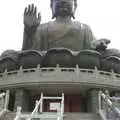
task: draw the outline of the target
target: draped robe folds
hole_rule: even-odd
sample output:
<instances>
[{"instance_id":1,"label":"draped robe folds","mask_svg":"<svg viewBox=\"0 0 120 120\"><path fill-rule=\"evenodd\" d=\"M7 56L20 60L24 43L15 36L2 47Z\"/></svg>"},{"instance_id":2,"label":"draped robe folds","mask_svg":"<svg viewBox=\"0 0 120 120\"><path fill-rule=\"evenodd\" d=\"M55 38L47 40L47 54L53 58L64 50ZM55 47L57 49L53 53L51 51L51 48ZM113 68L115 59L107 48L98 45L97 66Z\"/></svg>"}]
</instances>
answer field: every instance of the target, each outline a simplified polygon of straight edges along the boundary
<instances>
[{"instance_id":1,"label":"draped robe folds","mask_svg":"<svg viewBox=\"0 0 120 120\"><path fill-rule=\"evenodd\" d=\"M60 48L62 47L77 51L79 50L88 49L92 49L92 41L96 40L95 39L93 36L91 29L85 24L81 24L83 23L73 21L63 22L53 21L55 22L50 22L43 24L40 25L36 31L36 32L35 36L33 40L33 44L32 49L37 50L47 50L51 48Z\"/></svg>"}]
</instances>

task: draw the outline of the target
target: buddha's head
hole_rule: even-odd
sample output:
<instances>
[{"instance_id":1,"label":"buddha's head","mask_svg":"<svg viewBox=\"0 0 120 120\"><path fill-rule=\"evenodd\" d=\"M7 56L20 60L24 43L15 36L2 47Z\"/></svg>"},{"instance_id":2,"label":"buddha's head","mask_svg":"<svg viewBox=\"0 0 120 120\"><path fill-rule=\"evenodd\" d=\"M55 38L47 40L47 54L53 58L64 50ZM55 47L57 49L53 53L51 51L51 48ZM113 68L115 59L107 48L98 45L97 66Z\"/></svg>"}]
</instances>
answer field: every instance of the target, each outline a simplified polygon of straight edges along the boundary
<instances>
[{"instance_id":1,"label":"buddha's head","mask_svg":"<svg viewBox=\"0 0 120 120\"><path fill-rule=\"evenodd\" d=\"M53 19L59 16L64 17L68 16L74 18L76 17L74 16L77 6L77 0L51 0L51 7L53 15L52 17Z\"/></svg>"}]
</instances>

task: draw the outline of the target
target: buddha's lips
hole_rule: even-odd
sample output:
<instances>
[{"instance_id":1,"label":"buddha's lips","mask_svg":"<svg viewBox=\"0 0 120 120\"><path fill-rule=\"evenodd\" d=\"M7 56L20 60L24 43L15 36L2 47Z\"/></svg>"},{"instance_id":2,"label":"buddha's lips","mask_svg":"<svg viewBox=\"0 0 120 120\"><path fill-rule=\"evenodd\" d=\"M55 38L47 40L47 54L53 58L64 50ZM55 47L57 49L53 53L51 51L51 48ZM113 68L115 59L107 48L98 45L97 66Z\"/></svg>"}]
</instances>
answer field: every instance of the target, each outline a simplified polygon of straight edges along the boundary
<instances>
[{"instance_id":1,"label":"buddha's lips","mask_svg":"<svg viewBox=\"0 0 120 120\"><path fill-rule=\"evenodd\" d=\"M60 10L68 11L68 8L64 7L60 8Z\"/></svg>"}]
</instances>

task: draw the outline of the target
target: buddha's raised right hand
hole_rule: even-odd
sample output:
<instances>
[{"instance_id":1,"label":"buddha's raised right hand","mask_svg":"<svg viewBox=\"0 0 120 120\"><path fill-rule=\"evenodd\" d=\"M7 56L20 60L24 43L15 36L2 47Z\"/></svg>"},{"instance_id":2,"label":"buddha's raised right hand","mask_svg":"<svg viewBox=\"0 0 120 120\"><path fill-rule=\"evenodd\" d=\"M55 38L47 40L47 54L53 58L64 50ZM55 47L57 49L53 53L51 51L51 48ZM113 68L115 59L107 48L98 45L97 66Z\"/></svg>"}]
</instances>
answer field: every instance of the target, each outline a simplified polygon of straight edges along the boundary
<instances>
[{"instance_id":1,"label":"buddha's raised right hand","mask_svg":"<svg viewBox=\"0 0 120 120\"><path fill-rule=\"evenodd\" d=\"M37 8L38 7L34 6L34 4L30 5L27 5L29 6L25 8L24 15L24 24L25 28L28 32L32 31L31 32L33 31L34 32L38 26L39 26L41 21L41 17L40 13L37 13Z\"/></svg>"}]
</instances>

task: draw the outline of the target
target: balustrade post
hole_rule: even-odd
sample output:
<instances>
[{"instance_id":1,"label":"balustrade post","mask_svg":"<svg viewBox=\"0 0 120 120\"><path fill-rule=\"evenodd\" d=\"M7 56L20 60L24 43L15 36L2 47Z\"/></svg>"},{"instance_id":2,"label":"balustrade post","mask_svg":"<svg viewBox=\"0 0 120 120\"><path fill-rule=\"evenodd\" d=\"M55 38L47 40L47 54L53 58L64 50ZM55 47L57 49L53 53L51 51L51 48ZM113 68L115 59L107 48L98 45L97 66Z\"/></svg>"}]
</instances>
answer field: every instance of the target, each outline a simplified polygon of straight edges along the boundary
<instances>
[{"instance_id":1,"label":"balustrade post","mask_svg":"<svg viewBox=\"0 0 120 120\"><path fill-rule=\"evenodd\" d=\"M41 75L41 67L40 66L42 65L38 64L35 72L40 75Z\"/></svg>"},{"instance_id":2,"label":"balustrade post","mask_svg":"<svg viewBox=\"0 0 120 120\"><path fill-rule=\"evenodd\" d=\"M61 69L59 64L57 64L55 70L55 71L59 73L60 71L61 73Z\"/></svg>"},{"instance_id":3,"label":"balustrade post","mask_svg":"<svg viewBox=\"0 0 120 120\"><path fill-rule=\"evenodd\" d=\"M76 77L78 80L80 77L80 70L79 65L76 65L76 71L75 69Z\"/></svg>"},{"instance_id":4,"label":"balustrade post","mask_svg":"<svg viewBox=\"0 0 120 120\"><path fill-rule=\"evenodd\" d=\"M112 81L115 81L116 79L116 77L113 69L111 69L111 73Z\"/></svg>"},{"instance_id":5,"label":"balustrade post","mask_svg":"<svg viewBox=\"0 0 120 120\"><path fill-rule=\"evenodd\" d=\"M94 70L94 72L96 80L98 80L98 74L99 76L98 72L99 74L97 67L95 65Z\"/></svg>"},{"instance_id":6,"label":"balustrade post","mask_svg":"<svg viewBox=\"0 0 120 120\"><path fill-rule=\"evenodd\" d=\"M6 68L3 74L3 80L6 80L7 78L7 70Z\"/></svg>"},{"instance_id":7,"label":"balustrade post","mask_svg":"<svg viewBox=\"0 0 120 120\"><path fill-rule=\"evenodd\" d=\"M22 76L23 74L23 66L20 66L19 70L18 71L18 76Z\"/></svg>"}]
</instances>

